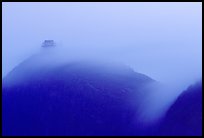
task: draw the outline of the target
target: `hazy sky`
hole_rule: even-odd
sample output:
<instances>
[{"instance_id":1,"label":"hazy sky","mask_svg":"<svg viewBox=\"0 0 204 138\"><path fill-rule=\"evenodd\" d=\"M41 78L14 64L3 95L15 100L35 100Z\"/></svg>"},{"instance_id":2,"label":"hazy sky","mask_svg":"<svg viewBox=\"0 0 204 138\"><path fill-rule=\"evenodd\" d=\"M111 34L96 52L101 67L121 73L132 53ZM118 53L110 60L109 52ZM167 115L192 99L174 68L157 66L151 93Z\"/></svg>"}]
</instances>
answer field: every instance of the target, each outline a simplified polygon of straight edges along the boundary
<instances>
[{"instance_id":1,"label":"hazy sky","mask_svg":"<svg viewBox=\"0 0 204 138\"><path fill-rule=\"evenodd\" d=\"M33 2L25 3L21 2L17 3L7 2L3 2L3 40L2 51L3 57L2 73L3 77L18 64L33 54L38 52L41 48L41 43L46 39L54 39L59 47L66 47L69 52L72 51L77 55L85 54L93 54L107 57L107 59L116 59L132 66L134 70L147 75L161 82L182 82L193 83L196 79L201 78L202 70L202 3L199 2L195 3L145 3L61 3L31 3Z\"/></svg>"}]
</instances>

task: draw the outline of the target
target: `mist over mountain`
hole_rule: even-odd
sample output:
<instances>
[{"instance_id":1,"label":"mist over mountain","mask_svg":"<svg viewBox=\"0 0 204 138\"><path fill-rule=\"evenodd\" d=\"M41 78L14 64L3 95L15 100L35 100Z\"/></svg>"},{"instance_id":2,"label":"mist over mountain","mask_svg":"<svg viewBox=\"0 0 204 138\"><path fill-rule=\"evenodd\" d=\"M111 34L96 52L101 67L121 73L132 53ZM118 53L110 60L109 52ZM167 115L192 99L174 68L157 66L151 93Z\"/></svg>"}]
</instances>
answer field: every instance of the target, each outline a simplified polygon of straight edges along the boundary
<instances>
[{"instance_id":1,"label":"mist over mountain","mask_svg":"<svg viewBox=\"0 0 204 138\"><path fill-rule=\"evenodd\" d=\"M57 2L40 2L30 3L2 2L2 9L2 107L3 135L32 136L32 135L55 136L83 135L87 136L100 135L140 135L145 136L168 135L201 135L202 108L202 83L191 85L198 80L202 80L202 2L190 3L143 3L107 2L95 3L73 2L69 3Z\"/></svg>"},{"instance_id":2,"label":"mist over mountain","mask_svg":"<svg viewBox=\"0 0 204 138\"><path fill-rule=\"evenodd\" d=\"M81 61L74 62L52 66L46 66L49 64L42 64L43 60L42 55L36 55L23 62L11 72L7 76L3 81L3 135L143 135L141 131L145 128L138 126L137 118L142 111L139 110L142 102L146 94L151 92L147 87L157 82L149 77L139 73L134 72L132 69L124 65L103 63L99 62L97 63ZM37 60L41 57L41 61L37 62ZM33 64L34 60L36 64Z\"/></svg>"},{"instance_id":3,"label":"mist over mountain","mask_svg":"<svg viewBox=\"0 0 204 138\"><path fill-rule=\"evenodd\" d=\"M65 135L201 135L201 130L202 112L201 105L202 87L201 82L195 85L190 87L185 91L173 102L172 100L164 102L167 98L165 96L168 89L162 89L162 85L153 79L143 74L136 72L128 66L120 63L112 62L107 62L99 60L89 60L89 58L74 60L68 60L61 57L52 50L48 50L34 55L24 61L11 71L3 80L3 91L2 95L3 103L3 135Z\"/></svg>"}]
</instances>

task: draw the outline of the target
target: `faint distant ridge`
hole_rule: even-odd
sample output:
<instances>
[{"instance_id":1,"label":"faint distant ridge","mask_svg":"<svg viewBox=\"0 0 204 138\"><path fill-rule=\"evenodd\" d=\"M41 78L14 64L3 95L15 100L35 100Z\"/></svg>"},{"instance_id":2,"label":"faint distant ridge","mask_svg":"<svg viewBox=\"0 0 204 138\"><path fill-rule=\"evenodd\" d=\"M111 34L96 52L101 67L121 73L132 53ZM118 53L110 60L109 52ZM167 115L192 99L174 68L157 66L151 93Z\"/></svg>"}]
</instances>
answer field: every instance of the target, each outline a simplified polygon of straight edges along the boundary
<instances>
[{"instance_id":1,"label":"faint distant ridge","mask_svg":"<svg viewBox=\"0 0 204 138\"><path fill-rule=\"evenodd\" d=\"M60 73L62 69L67 68L65 69L70 70L72 69L76 71L85 72L89 73L88 72L93 74L94 72L98 74L104 74L106 73L110 75L123 75L123 77L138 78L146 80L156 81L151 78L143 74L135 72L133 69L126 65L118 63L105 61L85 60L79 60L69 61L61 63L61 62L58 63L58 59L60 61L60 57L59 59L51 53L52 54L48 54L44 51L42 52L34 55L25 60L18 65L10 72L7 75L3 80L4 87L5 86L9 85L11 86L12 84L17 85L18 83L22 83L24 81L29 81L33 79L43 77L40 75L44 75L52 72L53 74L55 71L57 75L58 74ZM44 43L48 43L48 45L44 47L55 47L49 43L51 43L55 42L49 40L49 42L45 41ZM45 51L50 50L46 48ZM56 51L52 51L53 53Z\"/></svg>"}]
</instances>

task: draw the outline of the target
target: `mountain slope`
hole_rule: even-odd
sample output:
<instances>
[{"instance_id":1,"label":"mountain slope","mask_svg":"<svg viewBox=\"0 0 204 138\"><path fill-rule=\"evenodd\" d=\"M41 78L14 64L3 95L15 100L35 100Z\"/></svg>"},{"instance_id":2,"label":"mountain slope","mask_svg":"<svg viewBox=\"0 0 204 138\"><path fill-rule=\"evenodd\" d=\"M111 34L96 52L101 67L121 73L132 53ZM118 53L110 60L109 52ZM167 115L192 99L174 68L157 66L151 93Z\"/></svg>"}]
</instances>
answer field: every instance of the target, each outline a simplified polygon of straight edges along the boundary
<instances>
[{"instance_id":1,"label":"mountain slope","mask_svg":"<svg viewBox=\"0 0 204 138\"><path fill-rule=\"evenodd\" d=\"M171 106L166 115L163 122L162 123L160 128L159 135L180 135L193 136L197 135L201 136L202 134L202 83L200 82L196 84L191 86L179 96L175 103Z\"/></svg>"},{"instance_id":2,"label":"mountain slope","mask_svg":"<svg viewBox=\"0 0 204 138\"><path fill-rule=\"evenodd\" d=\"M137 73L128 67L121 65L101 63L77 62L71 62L64 64L60 64L56 66L52 66L37 56L27 60L14 69L3 81L3 91L2 95L3 105L3 135L144 135L140 131L141 126L138 126L137 122L134 121L139 113L137 110L140 105L140 102L148 91L144 88L156 81L142 74Z\"/></svg>"}]
</instances>

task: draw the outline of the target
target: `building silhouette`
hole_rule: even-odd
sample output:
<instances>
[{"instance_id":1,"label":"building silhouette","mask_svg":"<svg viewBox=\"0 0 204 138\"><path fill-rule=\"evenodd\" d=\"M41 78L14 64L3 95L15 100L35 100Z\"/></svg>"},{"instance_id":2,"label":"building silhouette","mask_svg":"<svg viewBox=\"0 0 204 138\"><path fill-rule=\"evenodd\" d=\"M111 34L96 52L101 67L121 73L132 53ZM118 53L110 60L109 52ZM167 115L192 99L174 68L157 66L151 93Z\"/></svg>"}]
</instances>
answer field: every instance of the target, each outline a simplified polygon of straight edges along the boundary
<instances>
[{"instance_id":1,"label":"building silhouette","mask_svg":"<svg viewBox=\"0 0 204 138\"><path fill-rule=\"evenodd\" d=\"M55 45L55 44L54 40L46 40L42 43L42 47L54 47Z\"/></svg>"}]
</instances>

